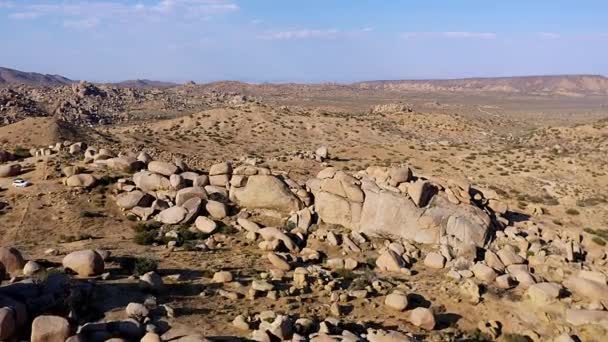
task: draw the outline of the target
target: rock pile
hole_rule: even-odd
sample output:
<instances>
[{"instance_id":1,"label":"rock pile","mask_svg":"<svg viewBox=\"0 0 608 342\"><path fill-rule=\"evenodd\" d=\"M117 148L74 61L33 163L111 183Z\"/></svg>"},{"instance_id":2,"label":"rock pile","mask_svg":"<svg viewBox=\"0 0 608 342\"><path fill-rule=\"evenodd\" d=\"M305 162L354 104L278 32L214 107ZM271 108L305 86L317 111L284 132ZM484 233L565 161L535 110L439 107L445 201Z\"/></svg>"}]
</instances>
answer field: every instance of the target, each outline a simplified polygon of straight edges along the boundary
<instances>
[{"instance_id":1,"label":"rock pile","mask_svg":"<svg viewBox=\"0 0 608 342\"><path fill-rule=\"evenodd\" d=\"M359 289L345 289L336 274L359 271L366 266L375 267L375 273L408 276L424 267L430 272L451 278L461 295L472 305L480 304L489 289L517 292L536 309L556 304L564 308L564 320L573 326L589 324L605 324L608 284L602 268L606 265L606 251L586 249L580 235L546 229L532 222L512 222L509 207L494 191L475 187L463 181L443 179L416 174L407 166L371 167L359 172L349 173L329 167L320 171L316 177L301 184L280 172L256 165L225 162L212 165L208 171L192 170L182 162L156 161L144 153L137 156L116 154L111 151L89 147L84 153L85 161L97 167L135 171L132 177L118 180L115 186L116 204L130 215L145 221L154 220L162 224L159 234L168 248L179 247L177 241L185 224L191 232L204 233L195 250L207 251L226 246L226 237L218 232L224 223L234 226L266 256L262 259L268 270L236 290L228 285L240 281L237 273L218 269L210 281L217 286L206 290L205 295L216 295L230 301L246 298L253 300L262 296L270 299L312 293L328 297L328 313L337 317L348 315L348 300L380 296L387 307L403 314L403 319L412 325L426 331L435 329L437 308L432 305L422 306L410 300L408 290L380 280L372 280ZM232 323L240 329L250 331L252 339L264 341L299 336L303 339L324 339L337 333L355 338L398 335L406 341L409 337L396 332L366 330L367 334L336 328L339 324L328 319L317 322L308 319L263 312L258 314L237 316ZM103 263L94 251L81 251L64 257L63 266L82 278L103 273ZM142 287L159 293L164 289L162 278L152 271L138 278ZM480 322L481 330L497 338L500 334L500 324L496 322ZM251 213L280 219L284 223L269 227L257 222ZM128 308L129 316L136 320L146 316L146 308L133 304ZM286 289L277 285L287 279ZM88 174L74 172L71 177Z\"/></svg>"},{"instance_id":2,"label":"rock pile","mask_svg":"<svg viewBox=\"0 0 608 342\"><path fill-rule=\"evenodd\" d=\"M370 108L370 113L373 114L391 113L406 112L413 112L411 105L402 103L390 103L388 104L381 104L375 105Z\"/></svg>"}]
</instances>

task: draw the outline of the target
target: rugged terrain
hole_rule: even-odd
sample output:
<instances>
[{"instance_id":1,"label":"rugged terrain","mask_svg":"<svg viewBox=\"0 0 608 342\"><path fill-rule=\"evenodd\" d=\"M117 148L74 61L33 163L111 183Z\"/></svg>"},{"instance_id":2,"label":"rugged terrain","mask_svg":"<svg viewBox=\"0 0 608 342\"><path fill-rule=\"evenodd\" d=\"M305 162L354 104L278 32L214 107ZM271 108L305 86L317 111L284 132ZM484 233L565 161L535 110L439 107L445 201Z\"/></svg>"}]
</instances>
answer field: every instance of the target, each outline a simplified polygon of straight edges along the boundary
<instances>
[{"instance_id":1,"label":"rugged terrain","mask_svg":"<svg viewBox=\"0 0 608 342\"><path fill-rule=\"evenodd\" d=\"M51 325L34 316L50 315L81 339L95 341L116 338L147 341L162 339L189 341L232 337L258 340L481 341L601 341L608 327L606 245L608 239L607 184L608 113L605 78L592 76L567 77L450 81L387 81L342 85L254 85L235 82L170 86L151 82L100 85L84 82L65 85L5 85L0 91L0 174L0 230L3 248L0 257L8 275L0 290L0 305L9 308L0 314L0 336L29 337ZM10 184L18 176L33 184L19 189ZM22 322L17 319L19 310L28 312Z\"/></svg>"}]
</instances>

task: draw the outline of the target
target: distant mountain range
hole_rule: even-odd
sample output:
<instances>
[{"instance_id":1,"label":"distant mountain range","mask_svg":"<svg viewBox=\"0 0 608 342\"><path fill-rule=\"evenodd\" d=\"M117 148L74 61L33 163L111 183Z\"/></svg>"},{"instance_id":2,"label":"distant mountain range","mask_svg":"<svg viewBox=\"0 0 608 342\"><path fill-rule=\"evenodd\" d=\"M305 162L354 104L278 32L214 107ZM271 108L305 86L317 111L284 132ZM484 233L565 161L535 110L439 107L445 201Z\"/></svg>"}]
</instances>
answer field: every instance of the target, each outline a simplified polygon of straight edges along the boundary
<instances>
[{"instance_id":1,"label":"distant mountain range","mask_svg":"<svg viewBox=\"0 0 608 342\"><path fill-rule=\"evenodd\" d=\"M54 86L67 85L73 83L74 81L59 75L52 75L30 72L26 72L0 67L0 85L5 84L20 84L42 86Z\"/></svg>"},{"instance_id":2,"label":"distant mountain range","mask_svg":"<svg viewBox=\"0 0 608 342\"><path fill-rule=\"evenodd\" d=\"M367 81L348 84L250 84L239 82L216 82L207 86L213 86L229 84L232 88L238 85L244 88L273 88L280 87L308 89L322 87L339 87L343 89L388 91L463 92L493 92L529 94L584 95L608 95L608 78L600 75L553 75L551 76L528 76L481 78L473 78L442 80L389 80ZM67 85L78 82L59 75L50 75L30 72L26 72L0 67L0 85L11 84L21 84L39 86L58 86ZM177 83L148 80L128 80L110 84L121 87L146 88L161 88L177 86Z\"/></svg>"},{"instance_id":3,"label":"distant mountain range","mask_svg":"<svg viewBox=\"0 0 608 342\"><path fill-rule=\"evenodd\" d=\"M42 74L33 72L25 72L8 68L0 67L0 85L13 84L18 84L36 86L47 86L51 87L68 85L79 82L59 75ZM121 87L146 88L162 88L175 86L179 85L175 83L147 80L127 80L120 82L111 84Z\"/></svg>"}]
</instances>

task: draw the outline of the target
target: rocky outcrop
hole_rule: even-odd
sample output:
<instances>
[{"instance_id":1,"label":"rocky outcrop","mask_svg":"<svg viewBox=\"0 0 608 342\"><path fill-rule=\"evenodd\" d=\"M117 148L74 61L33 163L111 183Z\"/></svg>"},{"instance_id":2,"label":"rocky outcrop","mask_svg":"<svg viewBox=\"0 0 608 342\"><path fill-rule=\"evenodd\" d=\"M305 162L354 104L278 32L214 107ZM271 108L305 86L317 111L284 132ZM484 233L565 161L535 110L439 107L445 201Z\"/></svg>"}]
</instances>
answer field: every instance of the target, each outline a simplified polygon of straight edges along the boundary
<instances>
[{"instance_id":1,"label":"rocky outcrop","mask_svg":"<svg viewBox=\"0 0 608 342\"><path fill-rule=\"evenodd\" d=\"M462 189L458 188L458 197L448 184L445 191L437 193L442 187L426 180L412 178L411 171L405 167L390 168L370 167L365 172L357 174L359 179L331 168L322 170L316 178L308 181L307 185L315 197L315 207L320 218L325 222L339 225L374 236L399 237L422 243L438 243L442 239L454 239L462 243L484 246L490 237L491 218L486 211L472 204L470 199L466 199Z\"/></svg>"},{"instance_id":2,"label":"rocky outcrop","mask_svg":"<svg viewBox=\"0 0 608 342\"><path fill-rule=\"evenodd\" d=\"M303 203L297 196L292 193L286 183L277 177L272 175L251 175L245 180L242 187L233 185L230 190L230 198L241 207L271 209L288 213L288 212L298 210L303 208Z\"/></svg>"}]
</instances>

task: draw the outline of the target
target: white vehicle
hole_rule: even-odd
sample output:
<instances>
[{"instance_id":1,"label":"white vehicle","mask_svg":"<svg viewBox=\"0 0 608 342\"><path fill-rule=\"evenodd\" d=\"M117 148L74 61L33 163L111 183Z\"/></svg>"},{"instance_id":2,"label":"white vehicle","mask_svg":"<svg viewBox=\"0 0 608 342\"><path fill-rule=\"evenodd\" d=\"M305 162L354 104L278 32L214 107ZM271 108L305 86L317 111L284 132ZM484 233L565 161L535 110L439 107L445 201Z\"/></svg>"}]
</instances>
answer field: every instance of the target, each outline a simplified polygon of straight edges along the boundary
<instances>
[{"instance_id":1,"label":"white vehicle","mask_svg":"<svg viewBox=\"0 0 608 342\"><path fill-rule=\"evenodd\" d=\"M19 178L12 181L14 182L12 183L14 187L24 188L32 185L32 183L28 181Z\"/></svg>"}]
</instances>

